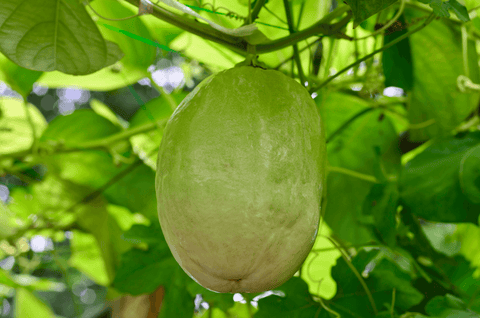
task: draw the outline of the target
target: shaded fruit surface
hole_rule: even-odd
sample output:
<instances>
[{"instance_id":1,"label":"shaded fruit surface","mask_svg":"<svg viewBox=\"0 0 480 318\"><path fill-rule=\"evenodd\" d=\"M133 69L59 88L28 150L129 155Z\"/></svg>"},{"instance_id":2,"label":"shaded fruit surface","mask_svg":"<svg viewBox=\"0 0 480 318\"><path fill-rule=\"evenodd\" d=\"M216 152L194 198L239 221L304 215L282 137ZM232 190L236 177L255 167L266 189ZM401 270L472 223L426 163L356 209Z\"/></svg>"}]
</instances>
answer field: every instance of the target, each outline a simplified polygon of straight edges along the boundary
<instances>
[{"instance_id":1,"label":"shaded fruit surface","mask_svg":"<svg viewBox=\"0 0 480 318\"><path fill-rule=\"evenodd\" d=\"M206 288L218 292L261 292L275 288L287 281L298 269L312 248L317 233L326 161L325 139L318 110L306 89L289 77L279 72L246 66L242 66L218 73L204 80L179 105L167 124L159 151L156 180L157 203L159 219L165 238L176 260L189 276Z\"/></svg>"}]
</instances>

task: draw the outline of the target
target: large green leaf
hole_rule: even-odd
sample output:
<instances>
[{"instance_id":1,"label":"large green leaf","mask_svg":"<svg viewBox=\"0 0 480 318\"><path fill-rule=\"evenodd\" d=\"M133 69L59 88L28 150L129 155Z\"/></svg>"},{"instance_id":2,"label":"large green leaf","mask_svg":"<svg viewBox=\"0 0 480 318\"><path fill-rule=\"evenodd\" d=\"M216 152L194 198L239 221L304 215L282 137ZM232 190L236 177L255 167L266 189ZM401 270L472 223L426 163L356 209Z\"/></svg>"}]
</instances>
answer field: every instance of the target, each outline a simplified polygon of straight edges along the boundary
<instances>
[{"instance_id":1,"label":"large green leaf","mask_svg":"<svg viewBox=\"0 0 480 318\"><path fill-rule=\"evenodd\" d=\"M400 155L397 148L397 135L390 119L386 117L379 121L381 110L373 110L359 118L327 144L328 157L330 166L343 168L371 176L375 174L380 160L384 166L387 172L395 174L400 165ZM360 222L357 218L361 213L363 203L374 183L334 171L328 173L327 184L327 200L325 212L325 219L335 234L343 240L359 243L371 241L375 238L366 227L362 227ZM325 96L320 96L316 99L325 126L327 138L345 122L359 112L365 110L370 104L356 97L338 93L332 93Z\"/></svg>"},{"instance_id":2,"label":"large green leaf","mask_svg":"<svg viewBox=\"0 0 480 318\"><path fill-rule=\"evenodd\" d=\"M194 296L190 295L186 287L192 280L180 267L175 261L175 266L169 271L170 275L168 282L165 285L165 295L164 302L160 309L159 318L182 317L192 317L194 310Z\"/></svg>"},{"instance_id":3,"label":"large green leaf","mask_svg":"<svg viewBox=\"0 0 480 318\"><path fill-rule=\"evenodd\" d=\"M54 312L43 302L39 299L31 292L24 288L16 288L15 307L15 317L30 318L54 318L55 316Z\"/></svg>"},{"instance_id":4,"label":"large green leaf","mask_svg":"<svg viewBox=\"0 0 480 318\"><path fill-rule=\"evenodd\" d=\"M147 69L153 62L155 58L157 48L150 43L144 43L152 38L153 29L149 29L141 18L133 18L128 20L116 21L105 20L98 16L87 8L93 18L94 18L99 29L104 38L117 44L125 55L122 59L113 66L85 76L74 76L58 72L46 73L41 77L39 82L50 87L78 86L88 90L103 91L117 89L132 84L149 75ZM128 6L123 2L111 0L105 0L101 1L93 1L91 5L97 13L104 17L116 19L132 16L136 14L135 10ZM126 33L146 39L143 41L127 36Z\"/></svg>"},{"instance_id":5,"label":"large green leaf","mask_svg":"<svg viewBox=\"0 0 480 318\"><path fill-rule=\"evenodd\" d=\"M458 76L463 74L461 38L459 31L452 28L440 21L433 21L429 26L410 36L410 43L412 52L414 72L414 83L408 115L412 124L418 124L434 118L435 123L422 129L410 130L412 140L424 140L432 137L446 135L466 118L478 104L479 95L475 93L461 93L456 86ZM468 60L470 79L477 84L480 80L476 49L473 41L468 41ZM413 11L405 10L407 19L417 18L419 14Z\"/></svg>"},{"instance_id":6,"label":"large green leaf","mask_svg":"<svg viewBox=\"0 0 480 318\"><path fill-rule=\"evenodd\" d=\"M480 317L480 314L468 309L466 304L460 299L450 294L443 296L438 296L434 298L426 305L425 309L428 314L437 318L476 318Z\"/></svg>"},{"instance_id":7,"label":"large green leaf","mask_svg":"<svg viewBox=\"0 0 480 318\"><path fill-rule=\"evenodd\" d=\"M53 154L47 158L47 162L50 166L51 171L57 174L62 178L89 187L93 190L100 189L108 183L108 187L102 192L109 202L126 207L133 213L138 212L142 213L150 219L157 219L154 183L155 173L151 168L141 163L136 162L133 157L121 159L127 162L116 166L113 155L101 150L87 150L79 152ZM51 122L40 140L45 143L61 143L72 146L77 144L107 137L117 132L121 129L110 121L90 110L79 110L67 116L58 117ZM128 154L129 144L126 140L115 144L104 145L119 156Z\"/></svg>"},{"instance_id":8,"label":"large green leaf","mask_svg":"<svg viewBox=\"0 0 480 318\"><path fill-rule=\"evenodd\" d=\"M81 3L75 0L35 0L19 2L15 0L1 0L0 5L1 9L0 14L0 51L17 64L28 69L40 71L52 71L57 70L65 73L78 75L92 73L112 64L122 57L122 53L116 44L104 40L101 34Z\"/></svg>"},{"instance_id":9,"label":"large green leaf","mask_svg":"<svg viewBox=\"0 0 480 318\"><path fill-rule=\"evenodd\" d=\"M410 45L410 40L408 37L384 51L382 55L382 65L385 78L385 86L389 87L390 86L399 87L405 90L410 91L413 85L413 74L412 57ZM405 29L397 30L393 27L392 30L387 30L384 37L384 45L389 43L404 35L408 31ZM404 15L402 14L397 21L402 25L406 24Z\"/></svg>"},{"instance_id":10,"label":"large green leaf","mask_svg":"<svg viewBox=\"0 0 480 318\"><path fill-rule=\"evenodd\" d=\"M480 212L480 205L472 202L462 192L460 180L460 169L462 160L476 145L480 144L480 132L469 134L461 139L452 137L437 141L406 164L400 179L400 194L404 204L410 208L411 212L424 219L442 222L470 222L477 223Z\"/></svg>"},{"instance_id":11,"label":"large green leaf","mask_svg":"<svg viewBox=\"0 0 480 318\"><path fill-rule=\"evenodd\" d=\"M371 189L364 202L362 212L362 221L367 225L371 227L374 235L378 236L378 240L390 246L394 246L396 242L396 212L399 195L396 183L388 183L386 184L375 184Z\"/></svg>"},{"instance_id":12,"label":"large green leaf","mask_svg":"<svg viewBox=\"0 0 480 318\"><path fill-rule=\"evenodd\" d=\"M30 104L23 105L24 102L18 99L3 97L5 98L0 98L0 155L6 154L29 149L32 145L34 135L37 139L41 135L47 125L46 120L36 107ZM30 123L27 113L27 108L32 122Z\"/></svg>"},{"instance_id":13,"label":"large green leaf","mask_svg":"<svg viewBox=\"0 0 480 318\"><path fill-rule=\"evenodd\" d=\"M455 13L458 18L459 19L464 22L468 22L470 20L468 12L464 5L456 1L458 0L450 0L446 1L438 0L417 0L425 4L429 4L435 14L440 17L450 17L449 10Z\"/></svg>"},{"instance_id":14,"label":"large green leaf","mask_svg":"<svg viewBox=\"0 0 480 318\"><path fill-rule=\"evenodd\" d=\"M123 235L125 240L136 243L149 243L148 250L133 249L123 254L120 266L113 282L113 287L121 292L136 295L153 292L160 286L164 286L165 290L165 296L159 317L190 317L193 312L193 300L195 295L190 294L186 287L195 283L187 276L174 259L165 241L158 222L147 227L143 225L135 225ZM218 296L211 299L219 300Z\"/></svg>"},{"instance_id":15,"label":"large green leaf","mask_svg":"<svg viewBox=\"0 0 480 318\"><path fill-rule=\"evenodd\" d=\"M354 16L354 27L358 26L362 22L371 16L385 9L397 1L398 0L373 0L369 1L355 0L346 0L346 2L352 9Z\"/></svg>"},{"instance_id":16,"label":"large green leaf","mask_svg":"<svg viewBox=\"0 0 480 318\"><path fill-rule=\"evenodd\" d=\"M450 280L456 287L458 292L462 297L463 301L465 301L470 309L480 312L480 276L475 274L475 269L470 262L466 260L463 256L458 255L443 264L439 264L439 268L441 267Z\"/></svg>"},{"instance_id":17,"label":"large green leaf","mask_svg":"<svg viewBox=\"0 0 480 318\"><path fill-rule=\"evenodd\" d=\"M477 145L469 150L464 156L461 161L460 166L460 181L462 190L465 194L471 201L475 203L480 204L480 145Z\"/></svg>"},{"instance_id":18,"label":"large green leaf","mask_svg":"<svg viewBox=\"0 0 480 318\"><path fill-rule=\"evenodd\" d=\"M411 276L396 265L386 258L378 257L379 251L369 251L371 252L360 251L351 261L356 270L362 275L375 303L377 310L381 311L390 309L392 305L392 293L395 288L395 300L394 307L402 312L414 305L419 303L423 299L423 295L410 284ZM363 286L347 264L344 259L339 259L336 266L332 269L332 276L337 281L338 289L337 294L333 300L332 308L336 310L344 317L374 317L372 304L371 304Z\"/></svg>"},{"instance_id":19,"label":"large green leaf","mask_svg":"<svg viewBox=\"0 0 480 318\"><path fill-rule=\"evenodd\" d=\"M174 271L178 265L172 256L166 243L152 247L146 251L133 249L123 254L121 258L121 264L113 282L113 287L119 291L133 295L137 295L145 293L151 293L157 289L161 284L168 284Z\"/></svg>"},{"instance_id":20,"label":"large green leaf","mask_svg":"<svg viewBox=\"0 0 480 318\"><path fill-rule=\"evenodd\" d=\"M114 272L113 264L105 262L102 256L102 251L98 242L92 234L85 233L77 231L73 231L70 243L71 245L71 256L68 261L69 266L77 269L86 275L90 279L99 285L108 286L112 279Z\"/></svg>"},{"instance_id":21,"label":"large green leaf","mask_svg":"<svg viewBox=\"0 0 480 318\"><path fill-rule=\"evenodd\" d=\"M480 277L480 227L472 224L458 224L455 232L450 239L457 241L460 245L460 254L464 256L468 260L472 263L471 264L476 270L473 275L476 278Z\"/></svg>"}]
</instances>

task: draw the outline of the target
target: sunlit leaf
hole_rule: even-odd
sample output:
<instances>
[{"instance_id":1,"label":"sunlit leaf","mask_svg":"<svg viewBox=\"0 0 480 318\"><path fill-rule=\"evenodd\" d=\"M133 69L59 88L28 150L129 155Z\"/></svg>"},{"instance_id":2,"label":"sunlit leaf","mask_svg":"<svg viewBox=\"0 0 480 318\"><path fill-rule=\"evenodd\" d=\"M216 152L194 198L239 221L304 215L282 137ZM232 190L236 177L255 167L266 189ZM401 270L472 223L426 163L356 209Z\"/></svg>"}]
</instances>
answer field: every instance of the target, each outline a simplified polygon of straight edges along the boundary
<instances>
[{"instance_id":1,"label":"sunlit leaf","mask_svg":"<svg viewBox=\"0 0 480 318\"><path fill-rule=\"evenodd\" d=\"M15 299L16 303L15 310L15 317L36 318L55 318L55 315L51 309L43 302L39 299L31 292L24 288L16 288L16 295Z\"/></svg>"},{"instance_id":2,"label":"sunlit leaf","mask_svg":"<svg viewBox=\"0 0 480 318\"><path fill-rule=\"evenodd\" d=\"M24 105L22 100L4 97L0 99L0 155L29 149L32 145L34 135L32 129L34 129L35 135L38 138L46 128L47 124L43 116L36 107L30 104ZM25 109L28 109L33 126L31 125Z\"/></svg>"},{"instance_id":3,"label":"sunlit leaf","mask_svg":"<svg viewBox=\"0 0 480 318\"><path fill-rule=\"evenodd\" d=\"M128 36L124 33L132 34L142 39L150 40L153 38L161 37L162 32L160 28L156 28L148 27L144 21L144 17L138 17L126 20L114 21L103 19L96 14L97 13L104 17L111 19L119 19L133 16L139 11L124 1L104 0L106 1L92 1L90 4L96 12L95 14L88 6L87 10L95 21L103 37L108 40L116 43L125 55L120 61L109 67L89 75L81 76L73 76L56 72L49 73L45 74L40 78L40 82L51 87L79 86L83 88L97 91L102 90L104 91L116 89L132 84L149 75L147 69L153 62L156 55L156 47L143 41Z\"/></svg>"},{"instance_id":4,"label":"sunlit leaf","mask_svg":"<svg viewBox=\"0 0 480 318\"><path fill-rule=\"evenodd\" d=\"M20 94L25 98L26 98L31 91L34 83L43 73L38 71L33 71L19 66L11 61L6 57L0 53L0 80L7 83L12 89Z\"/></svg>"},{"instance_id":5,"label":"sunlit leaf","mask_svg":"<svg viewBox=\"0 0 480 318\"><path fill-rule=\"evenodd\" d=\"M428 220L443 222L477 222L480 211L480 205L469 201L462 191L460 181L460 166L462 159L471 149L480 143L480 134L472 133L462 138L447 138L437 141L406 164L400 179L400 194L404 204L410 208L413 213Z\"/></svg>"}]
</instances>

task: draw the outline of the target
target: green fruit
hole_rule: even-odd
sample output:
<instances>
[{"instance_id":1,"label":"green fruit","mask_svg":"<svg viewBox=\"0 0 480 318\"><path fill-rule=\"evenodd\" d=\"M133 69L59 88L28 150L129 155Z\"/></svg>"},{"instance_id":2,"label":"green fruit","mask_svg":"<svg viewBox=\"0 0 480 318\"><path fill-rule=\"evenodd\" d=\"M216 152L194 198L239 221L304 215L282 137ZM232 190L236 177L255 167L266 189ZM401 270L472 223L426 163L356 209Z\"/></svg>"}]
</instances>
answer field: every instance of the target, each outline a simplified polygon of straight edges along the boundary
<instances>
[{"instance_id":1,"label":"green fruit","mask_svg":"<svg viewBox=\"0 0 480 318\"><path fill-rule=\"evenodd\" d=\"M159 151L156 180L156 189L159 220L166 240L176 260L189 276L206 288L218 292L261 292L275 288L287 281L298 269L311 249L317 234L322 190L324 185L326 154L324 134L319 114L315 104L305 88L289 77L277 71L241 66L212 75L197 86L182 102L175 111L167 124Z\"/></svg>"}]
</instances>

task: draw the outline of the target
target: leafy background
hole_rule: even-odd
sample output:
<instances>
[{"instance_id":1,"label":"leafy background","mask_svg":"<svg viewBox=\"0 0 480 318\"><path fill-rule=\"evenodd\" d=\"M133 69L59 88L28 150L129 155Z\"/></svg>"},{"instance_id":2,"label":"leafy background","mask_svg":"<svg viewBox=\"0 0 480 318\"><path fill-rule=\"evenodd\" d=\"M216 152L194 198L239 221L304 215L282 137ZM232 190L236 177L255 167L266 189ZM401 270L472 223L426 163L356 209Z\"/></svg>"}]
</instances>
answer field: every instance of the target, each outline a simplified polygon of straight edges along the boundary
<instances>
[{"instance_id":1,"label":"leafy background","mask_svg":"<svg viewBox=\"0 0 480 318\"><path fill-rule=\"evenodd\" d=\"M206 19L228 28L240 27L248 14L258 8L257 31L232 43L232 37L160 3L151 14L135 16L144 3L137 1L94 0L87 4L72 0L23 1L0 0L0 317L256 317L480 317L480 174L479 67L480 21L479 0L361 1L272 0L249 3L245 0L181 1ZM328 175L321 227L312 251L294 277L275 290L260 294L219 294L204 289L185 274L172 257L158 224L154 186L156 155L165 122L187 94L208 75L234 66L245 58L245 51L238 43L257 43L260 63L307 83L327 129ZM272 49L271 43L312 26L319 26L317 32L296 42L291 40Z\"/></svg>"}]
</instances>

